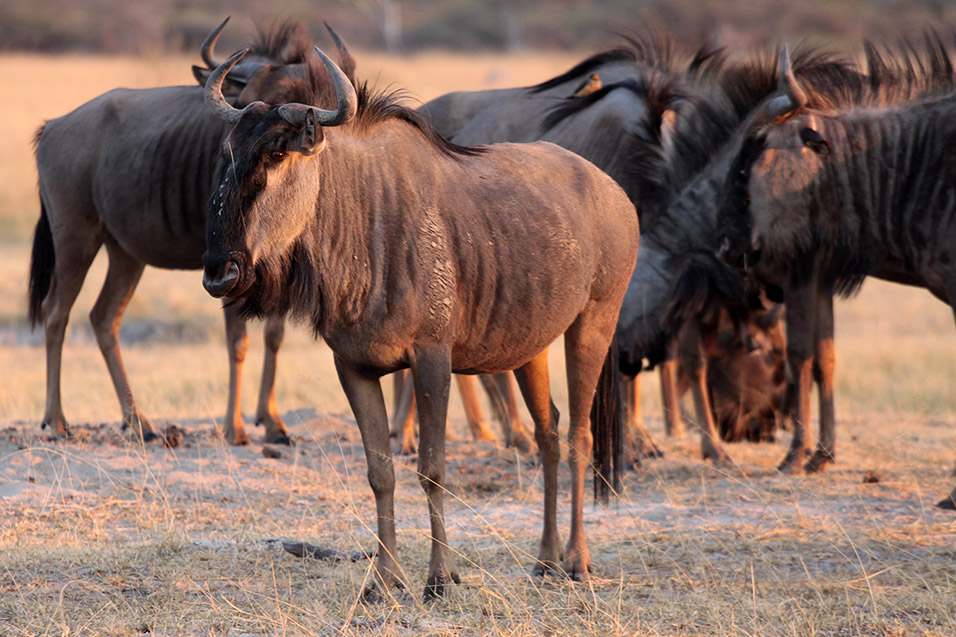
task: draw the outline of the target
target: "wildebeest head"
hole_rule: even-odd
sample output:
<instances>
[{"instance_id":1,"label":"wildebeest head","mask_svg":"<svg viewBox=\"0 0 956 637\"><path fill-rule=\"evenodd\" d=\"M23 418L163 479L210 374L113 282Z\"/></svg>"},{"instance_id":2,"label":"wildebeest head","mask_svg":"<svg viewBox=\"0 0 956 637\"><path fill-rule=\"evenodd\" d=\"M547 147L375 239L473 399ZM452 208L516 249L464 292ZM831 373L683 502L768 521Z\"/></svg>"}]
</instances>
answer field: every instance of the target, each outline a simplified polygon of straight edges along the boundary
<instances>
[{"instance_id":1,"label":"wildebeest head","mask_svg":"<svg viewBox=\"0 0 956 637\"><path fill-rule=\"evenodd\" d=\"M258 101L239 109L228 103L221 90L223 79L246 52L241 50L215 70L206 84L206 102L223 120L235 126L223 144L224 168L220 183L209 202L207 222L207 251L204 257L204 286L212 296L235 298L242 296L255 282L255 267L260 261L282 257L283 250L302 232L312 213L321 184L314 164L325 147L324 127L340 126L351 120L357 112L357 96L350 80L338 66L316 47L316 51L331 76L337 99L337 109L327 110L301 103L287 103L277 106Z\"/></svg>"},{"instance_id":2,"label":"wildebeest head","mask_svg":"<svg viewBox=\"0 0 956 637\"><path fill-rule=\"evenodd\" d=\"M276 28L259 32L255 43L250 50L229 72L223 81L222 90L225 97L234 98L234 104L241 107L257 100L260 96L267 95L276 103L299 100L299 88L307 80L309 59L313 57L311 40L302 25L297 22L288 22ZM214 48L219 36L228 21L228 17L204 39L201 49L201 55L208 68L193 65L193 73L200 85L205 85L213 71L223 63L215 57ZM349 73L354 67L354 61L336 34L330 30L338 51L340 61Z\"/></svg>"},{"instance_id":3,"label":"wildebeest head","mask_svg":"<svg viewBox=\"0 0 956 637\"><path fill-rule=\"evenodd\" d=\"M819 116L805 108L807 100L806 94L793 74L786 46L781 55L778 90L750 119L745 126L742 144L732 164L724 187L718 221L721 234L719 256L733 266L746 267L756 263L768 241L787 244L791 248L809 247L811 236L810 217L807 213L812 210L810 185L821 171L830 152L830 144L819 134Z\"/></svg>"}]
</instances>

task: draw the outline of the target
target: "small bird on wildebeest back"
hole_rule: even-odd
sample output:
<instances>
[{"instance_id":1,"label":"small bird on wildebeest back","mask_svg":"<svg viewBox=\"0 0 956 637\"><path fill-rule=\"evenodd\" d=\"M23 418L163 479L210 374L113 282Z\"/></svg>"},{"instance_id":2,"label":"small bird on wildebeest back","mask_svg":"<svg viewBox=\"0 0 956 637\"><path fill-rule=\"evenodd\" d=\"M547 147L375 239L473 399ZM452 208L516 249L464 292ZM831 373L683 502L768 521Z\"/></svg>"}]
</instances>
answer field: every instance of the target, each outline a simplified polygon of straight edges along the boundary
<instances>
[{"instance_id":1,"label":"small bird on wildebeest back","mask_svg":"<svg viewBox=\"0 0 956 637\"><path fill-rule=\"evenodd\" d=\"M602 83L598 73L594 73L575 90L571 97L575 98L584 97L593 93L601 89L602 87Z\"/></svg>"}]
</instances>

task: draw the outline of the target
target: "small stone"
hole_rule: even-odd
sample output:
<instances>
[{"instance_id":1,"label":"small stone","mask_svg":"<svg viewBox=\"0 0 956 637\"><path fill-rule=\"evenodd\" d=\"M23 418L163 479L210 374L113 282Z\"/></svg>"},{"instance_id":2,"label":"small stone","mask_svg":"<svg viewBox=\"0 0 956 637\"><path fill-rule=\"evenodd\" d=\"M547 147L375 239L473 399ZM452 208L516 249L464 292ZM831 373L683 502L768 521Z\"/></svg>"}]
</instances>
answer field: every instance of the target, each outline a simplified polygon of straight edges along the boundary
<instances>
[{"instance_id":1,"label":"small stone","mask_svg":"<svg viewBox=\"0 0 956 637\"><path fill-rule=\"evenodd\" d=\"M262 452L263 456L267 458L278 459L282 458L282 452L268 445L263 445Z\"/></svg>"},{"instance_id":2,"label":"small stone","mask_svg":"<svg viewBox=\"0 0 956 637\"><path fill-rule=\"evenodd\" d=\"M872 470L866 472L863 477L863 483L867 484L880 483L881 479L880 475L876 471Z\"/></svg>"}]
</instances>

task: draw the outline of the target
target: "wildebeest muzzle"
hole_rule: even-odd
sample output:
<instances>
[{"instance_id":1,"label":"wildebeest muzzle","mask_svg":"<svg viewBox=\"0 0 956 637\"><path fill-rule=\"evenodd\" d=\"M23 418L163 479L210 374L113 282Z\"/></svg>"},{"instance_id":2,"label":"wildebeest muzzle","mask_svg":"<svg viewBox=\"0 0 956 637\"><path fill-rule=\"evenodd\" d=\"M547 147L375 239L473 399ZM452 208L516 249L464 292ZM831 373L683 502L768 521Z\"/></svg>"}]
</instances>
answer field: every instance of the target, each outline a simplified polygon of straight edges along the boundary
<instances>
[{"instance_id":1,"label":"wildebeest muzzle","mask_svg":"<svg viewBox=\"0 0 956 637\"><path fill-rule=\"evenodd\" d=\"M252 283L250 274L243 275L244 267L246 260L242 253L233 251L222 255L214 255L207 251L203 256L204 265L203 286L212 297L235 297L240 295L250 287Z\"/></svg>"}]
</instances>

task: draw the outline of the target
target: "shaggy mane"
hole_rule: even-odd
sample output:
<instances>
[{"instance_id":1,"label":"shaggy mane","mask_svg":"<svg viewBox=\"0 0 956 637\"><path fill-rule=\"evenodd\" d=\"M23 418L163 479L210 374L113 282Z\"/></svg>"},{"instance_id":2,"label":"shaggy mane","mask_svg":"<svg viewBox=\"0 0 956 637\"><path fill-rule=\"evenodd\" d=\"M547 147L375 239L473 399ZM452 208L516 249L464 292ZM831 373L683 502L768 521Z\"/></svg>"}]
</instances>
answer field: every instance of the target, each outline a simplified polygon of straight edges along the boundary
<instances>
[{"instance_id":1,"label":"shaggy mane","mask_svg":"<svg viewBox=\"0 0 956 637\"><path fill-rule=\"evenodd\" d=\"M732 136L747 116L778 88L779 53L762 52L744 61L724 65L714 77L715 91L708 95L681 95L667 84L651 85L646 96L647 112L643 121L644 136L635 137L628 153L629 178L643 206L652 208L656 215L661 215L670 203L693 178L701 172ZM864 87L864 79L850 63L826 51L802 45L795 49L792 59L794 71L808 95L808 103L818 108L832 107L858 99ZM668 131L670 148L665 149L662 125L665 112L672 109L678 111L678 124Z\"/></svg>"},{"instance_id":2,"label":"shaggy mane","mask_svg":"<svg viewBox=\"0 0 956 637\"><path fill-rule=\"evenodd\" d=\"M404 89L387 89L379 90L370 87L367 81L357 81L354 75L354 64L352 71L343 70L355 88L358 100L357 116L347 125L358 129L367 128L386 120L397 120L407 123L418 131L438 150L444 154L452 157L473 156L484 152L484 147L480 146L471 147L455 144L442 137L425 117L402 103L409 95ZM313 105L336 104L336 98L331 79L325 65L313 55L307 62L309 73L309 92L300 102Z\"/></svg>"},{"instance_id":3,"label":"shaggy mane","mask_svg":"<svg viewBox=\"0 0 956 637\"><path fill-rule=\"evenodd\" d=\"M610 63L619 62L630 62L635 63L639 60L634 50L624 48L616 48L593 55L579 63L564 73L551 79L530 87L535 94L550 89L587 74L595 69Z\"/></svg>"}]
</instances>

